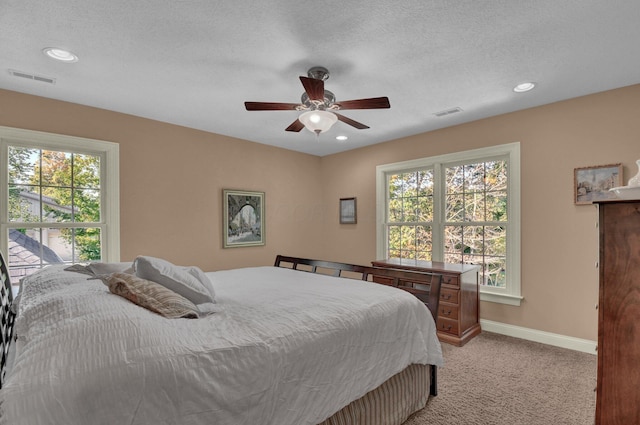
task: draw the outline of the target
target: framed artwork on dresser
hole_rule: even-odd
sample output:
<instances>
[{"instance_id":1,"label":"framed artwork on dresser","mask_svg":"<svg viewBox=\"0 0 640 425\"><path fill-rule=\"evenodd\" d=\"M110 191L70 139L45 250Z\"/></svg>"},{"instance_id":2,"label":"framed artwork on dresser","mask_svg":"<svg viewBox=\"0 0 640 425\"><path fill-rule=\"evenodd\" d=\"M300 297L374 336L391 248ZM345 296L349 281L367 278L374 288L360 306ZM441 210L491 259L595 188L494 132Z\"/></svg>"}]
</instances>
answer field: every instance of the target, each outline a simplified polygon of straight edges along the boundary
<instances>
[{"instance_id":1,"label":"framed artwork on dresser","mask_svg":"<svg viewBox=\"0 0 640 425\"><path fill-rule=\"evenodd\" d=\"M239 190L223 189L223 248L255 246L265 245L265 192L259 192Z\"/></svg>"},{"instance_id":2,"label":"framed artwork on dresser","mask_svg":"<svg viewBox=\"0 0 640 425\"><path fill-rule=\"evenodd\" d=\"M594 202L612 199L616 199L616 195L608 190L622 185L622 180L623 168L621 163L604 165L574 168L574 203L577 205L589 205Z\"/></svg>"}]
</instances>

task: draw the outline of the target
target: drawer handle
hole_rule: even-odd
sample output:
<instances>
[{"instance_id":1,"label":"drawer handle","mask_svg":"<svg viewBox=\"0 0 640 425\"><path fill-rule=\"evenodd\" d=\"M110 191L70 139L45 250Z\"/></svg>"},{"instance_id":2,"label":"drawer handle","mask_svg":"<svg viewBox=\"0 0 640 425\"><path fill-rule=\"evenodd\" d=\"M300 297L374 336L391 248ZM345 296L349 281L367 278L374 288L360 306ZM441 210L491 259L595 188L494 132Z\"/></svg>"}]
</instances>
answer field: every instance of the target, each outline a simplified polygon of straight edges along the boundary
<instances>
[{"instance_id":1,"label":"drawer handle","mask_svg":"<svg viewBox=\"0 0 640 425\"><path fill-rule=\"evenodd\" d=\"M452 325L445 326L443 323L442 328L443 330L450 331L452 329Z\"/></svg>"},{"instance_id":2,"label":"drawer handle","mask_svg":"<svg viewBox=\"0 0 640 425\"><path fill-rule=\"evenodd\" d=\"M446 310L446 312L443 308L442 313L443 315L447 316L451 315L452 311L453 310Z\"/></svg>"},{"instance_id":3,"label":"drawer handle","mask_svg":"<svg viewBox=\"0 0 640 425\"><path fill-rule=\"evenodd\" d=\"M444 294L440 297L445 300L450 300L451 298L451 294Z\"/></svg>"}]
</instances>

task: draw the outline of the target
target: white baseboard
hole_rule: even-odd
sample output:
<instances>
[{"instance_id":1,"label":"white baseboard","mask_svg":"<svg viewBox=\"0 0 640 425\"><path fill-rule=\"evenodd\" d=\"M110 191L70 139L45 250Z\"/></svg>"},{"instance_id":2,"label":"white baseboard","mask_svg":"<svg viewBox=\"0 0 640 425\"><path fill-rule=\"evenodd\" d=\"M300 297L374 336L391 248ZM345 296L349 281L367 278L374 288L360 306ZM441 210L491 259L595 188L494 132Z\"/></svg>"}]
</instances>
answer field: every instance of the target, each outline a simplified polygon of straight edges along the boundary
<instances>
[{"instance_id":1,"label":"white baseboard","mask_svg":"<svg viewBox=\"0 0 640 425\"><path fill-rule=\"evenodd\" d=\"M481 319L480 321L482 330L541 343L596 355L597 342L589 340L583 339L531 329L493 321Z\"/></svg>"}]
</instances>

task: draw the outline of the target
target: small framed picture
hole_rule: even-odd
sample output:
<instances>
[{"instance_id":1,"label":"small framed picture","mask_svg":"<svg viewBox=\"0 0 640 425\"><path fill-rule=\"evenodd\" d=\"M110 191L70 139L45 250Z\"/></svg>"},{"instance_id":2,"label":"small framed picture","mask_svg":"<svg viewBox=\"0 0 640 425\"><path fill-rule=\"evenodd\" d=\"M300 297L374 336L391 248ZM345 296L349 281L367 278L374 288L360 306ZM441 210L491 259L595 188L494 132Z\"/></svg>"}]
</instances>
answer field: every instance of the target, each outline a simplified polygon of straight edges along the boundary
<instances>
[{"instance_id":1,"label":"small framed picture","mask_svg":"<svg viewBox=\"0 0 640 425\"><path fill-rule=\"evenodd\" d=\"M353 224L357 223L357 213L356 200L355 196L350 198L341 198L339 210L340 214L340 224Z\"/></svg>"},{"instance_id":2,"label":"small framed picture","mask_svg":"<svg viewBox=\"0 0 640 425\"><path fill-rule=\"evenodd\" d=\"M574 201L576 205L587 205L591 204L595 201L599 201L611 199L616 199L615 193L609 191L610 188L621 186L622 182L623 168L621 163L606 165L574 168Z\"/></svg>"},{"instance_id":3,"label":"small framed picture","mask_svg":"<svg viewBox=\"0 0 640 425\"><path fill-rule=\"evenodd\" d=\"M223 248L255 246L265 245L265 192L259 192L223 189Z\"/></svg>"}]
</instances>

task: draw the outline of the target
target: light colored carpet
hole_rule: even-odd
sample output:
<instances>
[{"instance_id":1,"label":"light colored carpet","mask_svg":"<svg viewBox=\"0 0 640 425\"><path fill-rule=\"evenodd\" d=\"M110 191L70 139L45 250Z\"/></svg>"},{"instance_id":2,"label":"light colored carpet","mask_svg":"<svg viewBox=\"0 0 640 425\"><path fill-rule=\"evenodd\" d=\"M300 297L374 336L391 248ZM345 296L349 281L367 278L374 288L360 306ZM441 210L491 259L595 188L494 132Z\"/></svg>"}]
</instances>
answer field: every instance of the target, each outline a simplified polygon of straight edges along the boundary
<instances>
[{"instance_id":1,"label":"light colored carpet","mask_svg":"<svg viewBox=\"0 0 640 425\"><path fill-rule=\"evenodd\" d=\"M595 411L597 356L486 332L483 332L463 347L455 347L448 344L442 344L446 365L438 371L438 396L430 400L425 408L411 416L404 425L590 425L594 423Z\"/></svg>"}]
</instances>

